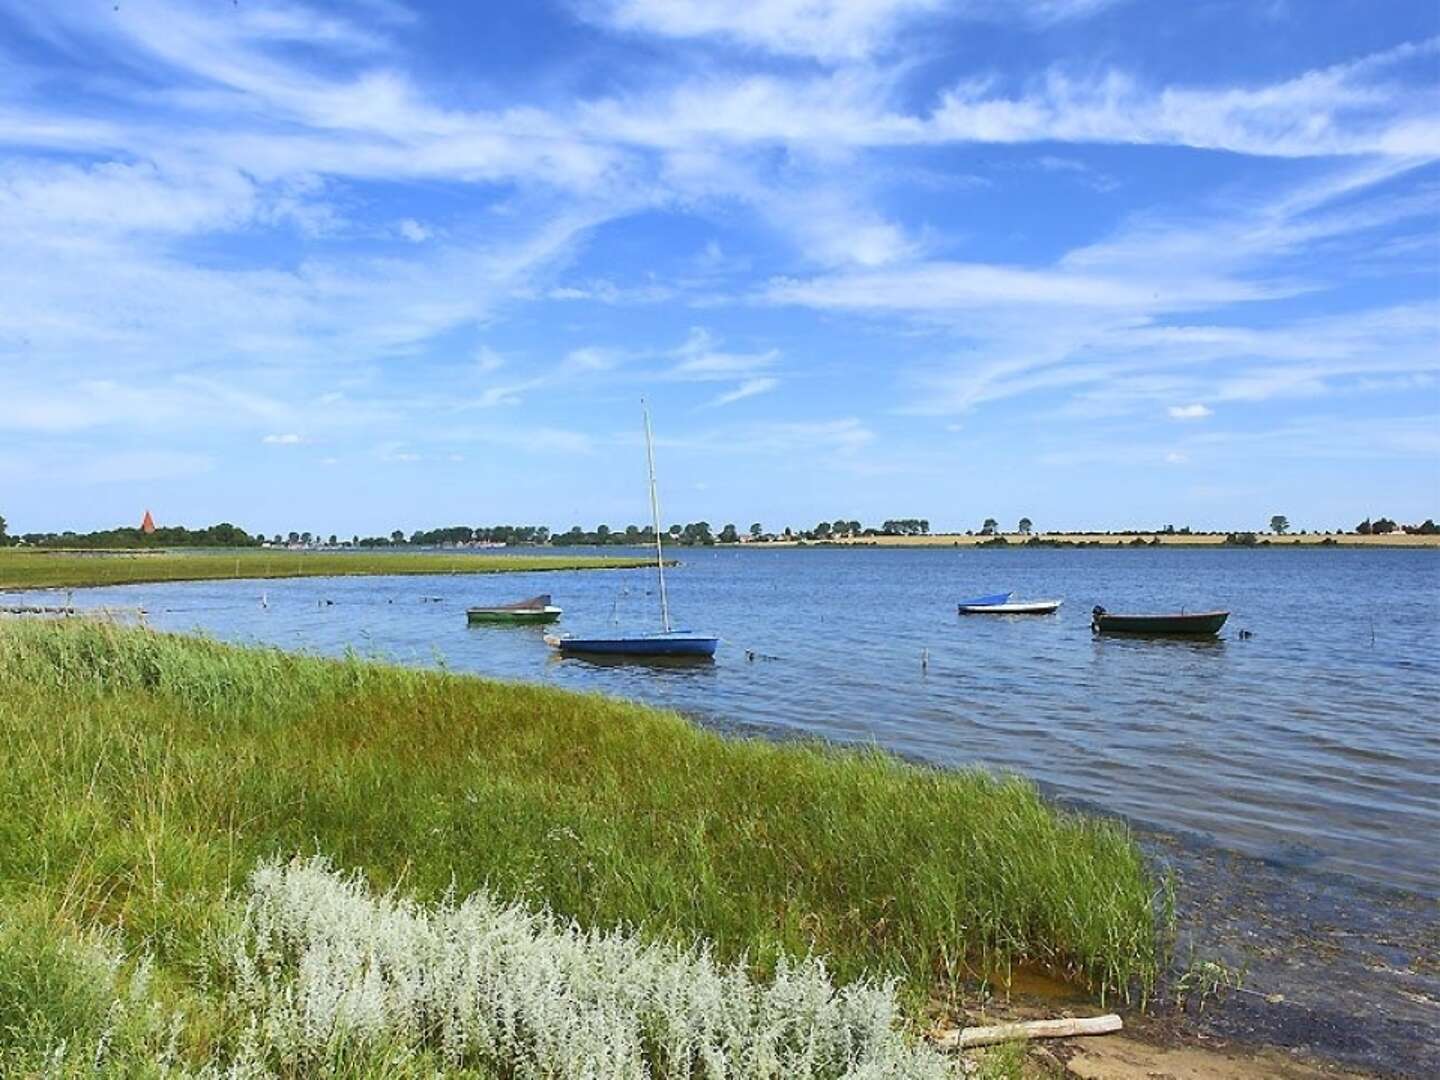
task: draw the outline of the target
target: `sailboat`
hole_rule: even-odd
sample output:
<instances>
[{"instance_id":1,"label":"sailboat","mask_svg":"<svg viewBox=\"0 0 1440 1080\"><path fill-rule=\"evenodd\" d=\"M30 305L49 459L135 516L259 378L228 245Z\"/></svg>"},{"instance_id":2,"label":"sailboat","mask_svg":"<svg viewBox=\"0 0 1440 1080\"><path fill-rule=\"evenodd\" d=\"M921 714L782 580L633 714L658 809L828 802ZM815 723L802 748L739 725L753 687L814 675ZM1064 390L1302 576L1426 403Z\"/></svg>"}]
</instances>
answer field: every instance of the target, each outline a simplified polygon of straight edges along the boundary
<instances>
[{"instance_id":1,"label":"sailboat","mask_svg":"<svg viewBox=\"0 0 1440 1080\"><path fill-rule=\"evenodd\" d=\"M642 398L649 477L649 489L656 550L656 565L662 630L655 632L588 637L570 634L546 635L545 641L564 655L650 659L684 658L701 659L712 658L719 644L718 637L672 627L669 611L650 418L648 406Z\"/></svg>"}]
</instances>

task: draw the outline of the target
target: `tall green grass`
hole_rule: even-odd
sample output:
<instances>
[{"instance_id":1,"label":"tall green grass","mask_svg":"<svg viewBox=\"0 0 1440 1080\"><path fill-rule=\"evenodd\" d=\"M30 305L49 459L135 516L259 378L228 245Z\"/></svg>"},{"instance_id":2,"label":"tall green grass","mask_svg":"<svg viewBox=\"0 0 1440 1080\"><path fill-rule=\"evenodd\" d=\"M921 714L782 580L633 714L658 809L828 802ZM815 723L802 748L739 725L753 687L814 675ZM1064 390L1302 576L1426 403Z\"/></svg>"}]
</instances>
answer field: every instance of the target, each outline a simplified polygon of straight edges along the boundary
<instances>
[{"instance_id":1,"label":"tall green grass","mask_svg":"<svg viewBox=\"0 0 1440 1080\"><path fill-rule=\"evenodd\" d=\"M607 698L349 660L332 661L72 619L63 623L0 622L0 906L33 910L78 934L114 926L130 947L155 954L160 978L187 987L226 901L261 859L321 851L341 867L360 867L376 888L399 887L423 901L480 890L546 907L587 927L627 927L652 940L711 942L717 959L769 972L783 955L821 954L838 980L895 976L916 1017L969 977L1028 962L1067 973L1103 994L1146 994L1162 966L1156 886L1122 825L1057 811L1023 780L917 768L884 755L721 738L670 714Z\"/></svg>"},{"instance_id":2,"label":"tall green grass","mask_svg":"<svg viewBox=\"0 0 1440 1080\"><path fill-rule=\"evenodd\" d=\"M477 574L584 569L631 568L652 565L647 559L611 556L544 555L484 555L431 552L371 552L341 553L276 551L261 549L238 549L230 551L77 552L0 548L0 590L101 586L169 581L406 574Z\"/></svg>"}]
</instances>

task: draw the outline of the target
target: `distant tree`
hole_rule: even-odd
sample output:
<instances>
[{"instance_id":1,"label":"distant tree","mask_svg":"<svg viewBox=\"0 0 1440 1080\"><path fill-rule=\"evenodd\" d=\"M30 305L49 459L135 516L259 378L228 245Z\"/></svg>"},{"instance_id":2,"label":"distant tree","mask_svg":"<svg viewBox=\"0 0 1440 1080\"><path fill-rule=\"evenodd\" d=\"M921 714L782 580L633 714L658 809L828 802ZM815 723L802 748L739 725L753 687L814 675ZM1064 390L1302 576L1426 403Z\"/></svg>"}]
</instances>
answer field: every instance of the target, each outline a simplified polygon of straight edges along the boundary
<instances>
[{"instance_id":1,"label":"distant tree","mask_svg":"<svg viewBox=\"0 0 1440 1080\"><path fill-rule=\"evenodd\" d=\"M1410 526L1405 529L1406 532L1418 535L1435 535L1440 534L1440 528L1432 519L1428 518L1418 526ZM3 527L0 527L0 534L3 534Z\"/></svg>"},{"instance_id":2,"label":"distant tree","mask_svg":"<svg viewBox=\"0 0 1440 1080\"><path fill-rule=\"evenodd\" d=\"M602 524L597 526L595 534L597 544L604 545L612 542L612 530L608 525Z\"/></svg>"},{"instance_id":3,"label":"distant tree","mask_svg":"<svg viewBox=\"0 0 1440 1080\"><path fill-rule=\"evenodd\" d=\"M360 538L357 534L353 534L351 541L352 546L356 547L360 546Z\"/></svg>"},{"instance_id":4,"label":"distant tree","mask_svg":"<svg viewBox=\"0 0 1440 1080\"><path fill-rule=\"evenodd\" d=\"M828 539L831 535L832 530L830 523L821 521L811 532L812 536L817 539Z\"/></svg>"},{"instance_id":5,"label":"distant tree","mask_svg":"<svg viewBox=\"0 0 1440 1080\"><path fill-rule=\"evenodd\" d=\"M405 541L405 535L402 530L396 528L390 535L390 540L392 544L403 544Z\"/></svg>"},{"instance_id":6,"label":"distant tree","mask_svg":"<svg viewBox=\"0 0 1440 1080\"><path fill-rule=\"evenodd\" d=\"M986 518L982 525L982 534L987 536L994 535L998 527L998 523L996 519L992 518Z\"/></svg>"},{"instance_id":7,"label":"distant tree","mask_svg":"<svg viewBox=\"0 0 1440 1080\"><path fill-rule=\"evenodd\" d=\"M338 546L339 543L337 534L330 534L328 542L331 547Z\"/></svg>"},{"instance_id":8,"label":"distant tree","mask_svg":"<svg viewBox=\"0 0 1440 1080\"><path fill-rule=\"evenodd\" d=\"M750 524L749 533L753 540L758 540L763 534L763 528L761 523L758 522Z\"/></svg>"},{"instance_id":9,"label":"distant tree","mask_svg":"<svg viewBox=\"0 0 1440 1080\"><path fill-rule=\"evenodd\" d=\"M298 544L300 541L300 534L296 531L291 530L288 535L287 540L289 544Z\"/></svg>"},{"instance_id":10,"label":"distant tree","mask_svg":"<svg viewBox=\"0 0 1440 1080\"><path fill-rule=\"evenodd\" d=\"M310 544L313 535L308 531L301 532L300 541L301 543L306 545Z\"/></svg>"},{"instance_id":11,"label":"distant tree","mask_svg":"<svg viewBox=\"0 0 1440 1080\"><path fill-rule=\"evenodd\" d=\"M1361 535L1370 535L1374 530L1370 519L1368 518L1355 527L1355 531Z\"/></svg>"},{"instance_id":12,"label":"distant tree","mask_svg":"<svg viewBox=\"0 0 1440 1080\"><path fill-rule=\"evenodd\" d=\"M1026 535L1031 533L1033 526L1032 520L1027 517L1022 517L1018 523L1018 529L1019 533Z\"/></svg>"},{"instance_id":13,"label":"distant tree","mask_svg":"<svg viewBox=\"0 0 1440 1080\"><path fill-rule=\"evenodd\" d=\"M1397 523L1391 519L1381 517L1374 521L1372 528L1375 534L1388 534L1394 532L1398 527Z\"/></svg>"},{"instance_id":14,"label":"distant tree","mask_svg":"<svg viewBox=\"0 0 1440 1080\"><path fill-rule=\"evenodd\" d=\"M1270 520L1270 528L1272 532L1278 535L1283 535L1289 530L1290 524L1286 515L1274 515Z\"/></svg>"},{"instance_id":15,"label":"distant tree","mask_svg":"<svg viewBox=\"0 0 1440 1080\"><path fill-rule=\"evenodd\" d=\"M281 545L283 541L281 534L277 533L273 535L272 543L275 545Z\"/></svg>"},{"instance_id":16,"label":"distant tree","mask_svg":"<svg viewBox=\"0 0 1440 1080\"><path fill-rule=\"evenodd\" d=\"M737 543L739 540L739 534L734 524L727 524L723 527L718 539L722 543Z\"/></svg>"},{"instance_id":17,"label":"distant tree","mask_svg":"<svg viewBox=\"0 0 1440 1080\"><path fill-rule=\"evenodd\" d=\"M921 534L928 534L930 530L930 524L928 519L920 519L918 523L919 530Z\"/></svg>"}]
</instances>

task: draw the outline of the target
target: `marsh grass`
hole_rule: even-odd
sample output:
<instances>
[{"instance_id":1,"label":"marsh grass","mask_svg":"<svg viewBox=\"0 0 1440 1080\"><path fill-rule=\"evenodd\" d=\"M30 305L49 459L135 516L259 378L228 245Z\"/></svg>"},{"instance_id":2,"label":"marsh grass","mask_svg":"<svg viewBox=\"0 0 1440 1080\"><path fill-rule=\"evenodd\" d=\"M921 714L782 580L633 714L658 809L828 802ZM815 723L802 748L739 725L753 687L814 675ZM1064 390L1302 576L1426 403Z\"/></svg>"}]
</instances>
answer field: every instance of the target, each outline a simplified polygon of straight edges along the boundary
<instances>
[{"instance_id":1,"label":"marsh grass","mask_svg":"<svg viewBox=\"0 0 1440 1080\"><path fill-rule=\"evenodd\" d=\"M652 564L643 558L559 555L484 555L435 552L358 552L352 553L294 552L263 549L242 549L196 552L157 549L153 551L77 551L0 548L0 590L104 586L172 581L378 575L471 574L644 567Z\"/></svg>"},{"instance_id":2,"label":"marsh grass","mask_svg":"<svg viewBox=\"0 0 1440 1080\"><path fill-rule=\"evenodd\" d=\"M421 902L482 891L547 909L588 929L627 928L641 941L708 942L716 961L769 975L785 957L823 956L836 982L895 977L905 1009L916 1019L970 976L1028 962L1066 973L1103 994L1146 995L1163 964L1156 886L1123 826L1056 810L1020 779L918 768L879 754L721 738L670 714L607 698L349 660L326 660L72 619L63 623L0 622L0 904L31 910L81 936L95 927L115 927L130 950L154 955L160 980L202 997L207 940L258 862L280 855L323 851L341 868L359 867L376 890L401 889Z\"/></svg>"}]
</instances>

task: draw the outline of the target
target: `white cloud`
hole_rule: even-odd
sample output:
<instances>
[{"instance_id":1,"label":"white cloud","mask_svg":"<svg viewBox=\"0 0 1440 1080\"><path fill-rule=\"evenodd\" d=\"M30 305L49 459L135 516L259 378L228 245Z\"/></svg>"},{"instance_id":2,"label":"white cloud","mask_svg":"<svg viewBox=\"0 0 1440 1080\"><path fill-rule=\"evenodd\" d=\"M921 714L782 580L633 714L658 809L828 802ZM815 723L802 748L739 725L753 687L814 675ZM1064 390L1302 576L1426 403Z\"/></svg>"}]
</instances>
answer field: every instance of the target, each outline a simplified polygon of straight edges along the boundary
<instances>
[{"instance_id":1,"label":"white cloud","mask_svg":"<svg viewBox=\"0 0 1440 1080\"><path fill-rule=\"evenodd\" d=\"M618 29L675 38L716 37L744 47L832 62L858 61L890 46L903 28L928 16L943 14L964 19L1001 21L1022 20L1042 25L1091 15L1122 0L819 0L580 0L576 7L584 15Z\"/></svg>"},{"instance_id":2,"label":"white cloud","mask_svg":"<svg viewBox=\"0 0 1440 1080\"><path fill-rule=\"evenodd\" d=\"M1163 297L1157 294L1152 283L1137 277L1070 272L1065 269L1032 269L980 263L931 262L882 271L841 274L805 280L781 278L771 282L763 295L769 302L829 308L943 313L1002 304L1118 311L1185 310L1288 295L1293 289L1213 276L1177 280L1168 286Z\"/></svg>"},{"instance_id":3,"label":"white cloud","mask_svg":"<svg viewBox=\"0 0 1440 1080\"><path fill-rule=\"evenodd\" d=\"M751 397L771 391L779 385L779 380L771 376L745 380L733 390L719 395L710 401L709 405L713 407L724 406Z\"/></svg>"},{"instance_id":4,"label":"white cloud","mask_svg":"<svg viewBox=\"0 0 1440 1080\"><path fill-rule=\"evenodd\" d=\"M505 358L499 353L488 346L481 346L476 350L474 362L474 369L477 374L490 374L505 365Z\"/></svg>"},{"instance_id":5,"label":"white cloud","mask_svg":"<svg viewBox=\"0 0 1440 1080\"><path fill-rule=\"evenodd\" d=\"M1172 419L1185 420L1202 419L1213 415L1213 410L1200 403L1181 406L1172 406L1168 408L1167 413Z\"/></svg>"},{"instance_id":6,"label":"white cloud","mask_svg":"<svg viewBox=\"0 0 1440 1080\"><path fill-rule=\"evenodd\" d=\"M580 11L618 28L676 38L718 36L738 44L783 54L814 57L824 60L859 60L887 43L903 21L942 8L941 0L595 0L579 5Z\"/></svg>"},{"instance_id":7,"label":"white cloud","mask_svg":"<svg viewBox=\"0 0 1440 1080\"><path fill-rule=\"evenodd\" d=\"M742 354L715 352L706 352L686 358L669 370L670 377L683 380L706 381L723 380L764 369L773 365L779 357L779 351L772 349L762 353Z\"/></svg>"},{"instance_id":8,"label":"white cloud","mask_svg":"<svg viewBox=\"0 0 1440 1080\"><path fill-rule=\"evenodd\" d=\"M665 372L667 378L684 381L722 381L756 373L772 367L780 357L779 350L772 349L759 353L731 353L720 351L713 335L702 327L692 327L683 343L669 354L679 360ZM756 389L750 393L763 392Z\"/></svg>"},{"instance_id":9,"label":"white cloud","mask_svg":"<svg viewBox=\"0 0 1440 1080\"><path fill-rule=\"evenodd\" d=\"M489 387L478 395L464 401L458 407L464 409L487 409L499 406L515 406L521 404L524 393L548 385L550 380L539 377L516 383Z\"/></svg>"},{"instance_id":10,"label":"white cloud","mask_svg":"<svg viewBox=\"0 0 1440 1080\"><path fill-rule=\"evenodd\" d=\"M296 445L301 443L305 440L298 433L282 433L280 434L268 434L263 437L262 442L271 445Z\"/></svg>"},{"instance_id":11,"label":"white cloud","mask_svg":"<svg viewBox=\"0 0 1440 1080\"><path fill-rule=\"evenodd\" d=\"M1419 229L1438 204L1433 190L1404 198L1373 190L1412 169L1413 162L1387 161L1340 169L1257 203L1210 207L1204 221L1137 216L1106 239L1068 252L1048 266L1026 267L935 261L771 281L762 296L766 301L883 317L902 314L935 326L967 343L947 360L916 364L917 398L907 411L932 414L957 413L987 402L1031 394L1070 394L1067 416L1090 418L1163 408L1177 400L1227 401L1322 393L1359 376L1428 374L1440 365L1440 328L1426 305L1402 306L1292 321L1266 329L1195 321L1197 313L1334 288L1352 271L1351 253L1366 253L1375 230L1414 221Z\"/></svg>"},{"instance_id":12,"label":"white cloud","mask_svg":"<svg viewBox=\"0 0 1440 1080\"><path fill-rule=\"evenodd\" d=\"M397 232L405 239L413 243L422 243L431 238L434 232L413 218L407 218L400 221L397 226Z\"/></svg>"},{"instance_id":13,"label":"white cloud","mask_svg":"<svg viewBox=\"0 0 1440 1080\"><path fill-rule=\"evenodd\" d=\"M1376 154L1406 158L1440 155L1440 119L1435 119L1435 89L1408 92L1375 80L1378 73L1436 51L1435 40L1417 45L1407 45L1350 63L1309 71L1285 81L1252 88L1151 88L1118 71L1078 80L1055 68L1030 92L1012 97L996 96L985 81L958 86L945 95L926 126L926 140L995 143L1051 142L1174 145L1279 157Z\"/></svg>"}]
</instances>

